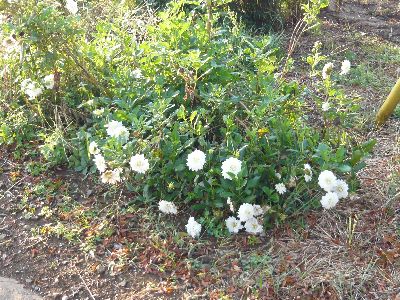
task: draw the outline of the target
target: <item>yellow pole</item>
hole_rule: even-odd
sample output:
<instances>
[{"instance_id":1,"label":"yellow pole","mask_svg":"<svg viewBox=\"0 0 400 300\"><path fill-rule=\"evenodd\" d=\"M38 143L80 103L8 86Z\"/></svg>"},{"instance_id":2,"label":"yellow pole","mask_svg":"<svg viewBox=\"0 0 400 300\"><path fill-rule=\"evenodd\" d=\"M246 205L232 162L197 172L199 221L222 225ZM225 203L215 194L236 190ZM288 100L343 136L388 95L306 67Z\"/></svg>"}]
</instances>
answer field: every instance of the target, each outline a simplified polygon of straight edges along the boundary
<instances>
[{"instance_id":1,"label":"yellow pole","mask_svg":"<svg viewBox=\"0 0 400 300\"><path fill-rule=\"evenodd\" d=\"M382 125L388 118L392 113L400 101L400 78L399 78L396 84L395 84L386 100L381 107L378 112L376 116L376 121L377 125Z\"/></svg>"}]
</instances>

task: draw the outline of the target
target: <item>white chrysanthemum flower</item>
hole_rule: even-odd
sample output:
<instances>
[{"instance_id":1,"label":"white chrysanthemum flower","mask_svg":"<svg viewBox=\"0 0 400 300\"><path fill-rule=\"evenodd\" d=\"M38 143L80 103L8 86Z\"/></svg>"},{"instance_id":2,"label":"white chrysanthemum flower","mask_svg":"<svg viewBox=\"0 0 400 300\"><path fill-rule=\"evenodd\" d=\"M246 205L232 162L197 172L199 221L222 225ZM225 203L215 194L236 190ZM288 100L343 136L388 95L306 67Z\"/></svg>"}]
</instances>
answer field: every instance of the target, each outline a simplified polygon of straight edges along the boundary
<instances>
[{"instance_id":1,"label":"white chrysanthemum flower","mask_svg":"<svg viewBox=\"0 0 400 300\"><path fill-rule=\"evenodd\" d=\"M177 208L175 204L171 202L163 200L162 199L159 203L159 210L164 213L167 214L177 214Z\"/></svg>"},{"instance_id":2,"label":"white chrysanthemum flower","mask_svg":"<svg viewBox=\"0 0 400 300\"><path fill-rule=\"evenodd\" d=\"M48 89L53 89L55 83L54 78L54 74L50 74L50 75L45 76L43 80L43 82L44 86Z\"/></svg>"},{"instance_id":3,"label":"white chrysanthemum flower","mask_svg":"<svg viewBox=\"0 0 400 300\"><path fill-rule=\"evenodd\" d=\"M117 138L120 137L126 140L129 138L129 132L125 126L121 122L113 120L114 121L111 121L107 124L105 126L107 129L107 133L109 136Z\"/></svg>"},{"instance_id":4,"label":"white chrysanthemum flower","mask_svg":"<svg viewBox=\"0 0 400 300\"><path fill-rule=\"evenodd\" d=\"M348 195L348 190L349 188L346 182L343 180L338 179L335 184L332 191L336 193L337 194L339 199L346 198Z\"/></svg>"},{"instance_id":5,"label":"white chrysanthemum flower","mask_svg":"<svg viewBox=\"0 0 400 300\"><path fill-rule=\"evenodd\" d=\"M312 179L312 177L313 173L310 165L308 164L304 164L304 174L305 172L304 178L306 182L310 182Z\"/></svg>"},{"instance_id":6,"label":"white chrysanthemum flower","mask_svg":"<svg viewBox=\"0 0 400 300\"><path fill-rule=\"evenodd\" d=\"M97 109L93 111L93 114L96 116L101 116L104 112L105 111L104 108L100 108L102 109Z\"/></svg>"},{"instance_id":7,"label":"white chrysanthemum flower","mask_svg":"<svg viewBox=\"0 0 400 300\"><path fill-rule=\"evenodd\" d=\"M132 156L130 160L130 165L132 170L139 173L144 174L149 168L149 163L148 159L145 158L143 154L137 154L133 156Z\"/></svg>"},{"instance_id":8,"label":"white chrysanthemum flower","mask_svg":"<svg viewBox=\"0 0 400 300\"><path fill-rule=\"evenodd\" d=\"M232 233L238 233L243 227L240 221L241 220L236 219L236 218L232 216L228 218L225 221L227 227L229 232Z\"/></svg>"},{"instance_id":9,"label":"white chrysanthemum flower","mask_svg":"<svg viewBox=\"0 0 400 300\"><path fill-rule=\"evenodd\" d=\"M326 64L325 64L322 71L322 75L323 79L329 78L328 77L332 71L332 70L334 66L335 65L331 62Z\"/></svg>"},{"instance_id":10,"label":"white chrysanthemum flower","mask_svg":"<svg viewBox=\"0 0 400 300\"><path fill-rule=\"evenodd\" d=\"M254 212L253 215L254 217L259 216L264 214L264 210L260 205L254 204L253 203L253 208Z\"/></svg>"},{"instance_id":11,"label":"white chrysanthemum flower","mask_svg":"<svg viewBox=\"0 0 400 300\"><path fill-rule=\"evenodd\" d=\"M345 75L349 72L351 68L351 64L349 60L345 60L342 62L340 75Z\"/></svg>"},{"instance_id":12,"label":"white chrysanthemum flower","mask_svg":"<svg viewBox=\"0 0 400 300\"><path fill-rule=\"evenodd\" d=\"M121 171L121 169L117 169L113 170L108 170L103 173L102 172L101 179L103 183L115 184L121 181L120 175Z\"/></svg>"},{"instance_id":13,"label":"white chrysanthemum flower","mask_svg":"<svg viewBox=\"0 0 400 300\"><path fill-rule=\"evenodd\" d=\"M262 233L263 231L263 226L258 223L257 219L253 218L251 218L247 220L244 226L247 232L250 233L255 234Z\"/></svg>"},{"instance_id":14,"label":"white chrysanthemum flower","mask_svg":"<svg viewBox=\"0 0 400 300\"><path fill-rule=\"evenodd\" d=\"M243 222L248 220L249 219L254 217L254 208L252 204L246 203L244 203L239 207L238 212L238 218Z\"/></svg>"},{"instance_id":15,"label":"white chrysanthemum flower","mask_svg":"<svg viewBox=\"0 0 400 300\"><path fill-rule=\"evenodd\" d=\"M194 217L190 217L188 221L188 224L186 225L185 226L187 230L187 233L194 238L198 237L200 235L202 226L197 222L195 221Z\"/></svg>"},{"instance_id":16,"label":"white chrysanthemum flower","mask_svg":"<svg viewBox=\"0 0 400 300\"><path fill-rule=\"evenodd\" d=\"M234 212L234 206L232 201L230 197L227 198L227 203L229 206L231 212Z\"/></svg>"},{"instance_id":17,"label":"white chrysanthemum flower","mask_svg":"<svg viewBox=\"0 0 400 300\"><path fill-rule=\"evenodd\" d=\"M276 172L275 175L276 178L281 179L282 177L282 175L280 173Z\"/></svg>"},{"instance_id":18,"label":"white chrysanthemum flower","mask_svg":"<svg viewBox=\"0 0 400 300\"><path fill-rule=\"evenodd\" d=\"M275 185L275 188L278 193L282 195L283 194L287 191L286 187L283 183L279 183Z\"/></svg>"},{"instance_id":19,"label":"white chrysanthemum flower","mask_svg":"<svg viewBox=\"0 0 400 300\"><path fill-rule=\"evenodd\" d=\"M232 157L230 157L222 163L222 174L225 179L233 180L232 179L232 177L227 173L231 173L235 176L237 176L241 170L241 167L242 163L239 159Z\"/></svg>"},{"instance_id":20,"label":"white chrysanthemum flower","mask_svg":"<svg viewBox=\"0 0 400 300\"><path fill-rule=\"evenodd\" d=\"M90 154L95 155L100 153L100 150L98 148L98 144L94 141L92 141L89 145L88 150Z\"/></svg>"},{"instance_id":21,"label":"white chrysanthemum flower","mask_svg":"<svg viewBox=\"0 0 400 300\"><path fill-rule=\"evenodd\" d=\"M93 160L95 164L97 169L98 169L100 173L103 173L106 169L107 167L106 162L104 158L101 154L96 154Z\"/></svg>"},{"instance_id":22,"label":"white chrysanthemum flower","mask_svg":"<svg viewBox=\"0 0 400 300\"><path fill-rule=\"evenodd\" d=\"M323 103L322 104L322 111L328 111L330 108L330 103L329 102L325 102Z\"/></svg>"},{"instance_id":23,"label":"white chrysanthemum flower","mask_svg":"<svg viewBox=\"0 0 400 300\"><path fill-rule=\"evenodd\" d=\"M323 208L328 209L335 207L339 200L339 198L337 194L332 192L328 192L321 198L320 202Z\"/></svg>"},{"instance_id":24,"label":"white chrysanthemum flower","mask_svg":"<svg viewBox=\"0 0 400 300\"><path fill-rule=\"evenodd\" d=\"M310 182L312 180L312 176L307 174L304 175L305 182Z\"/></svg>"},{"instance_id":25,"label":"white chrysanthemum flower","mask_svg":"<svg viewBox=\"0 0 400 300\"><path fill-rule=\"evenodd\" d=\"M76 2L73 0L66 0L66 4L65 6L66 8L70 13L75 15L78 11L78 7L77 2Z\"/></svg>"},{"instance_id":26,"label":"white chrysanthemum flower","mask_svg":"<svg viewBox=\"0 0 400 300\"><path fill-rule=\"evenodd\" d=\"M323 171L322 171L318 178L318 182L319 186L327 192L331 192L333 189L336 183L337 178L336 177L331 171L327 170Z\"/></svg>"},{"instance_id":27,"label":"white chrysanthemum flower","mask_svg":"<svg viewBox=\"0 0 400 300\"><path fill-rule=\"evenodd\" d=\"M206 157L205 153L201 151L196 149L188 155L187 160L187 165L190 171L199 171L203 169L204 165L206 162Z\"/></svg>"}]
</instances>

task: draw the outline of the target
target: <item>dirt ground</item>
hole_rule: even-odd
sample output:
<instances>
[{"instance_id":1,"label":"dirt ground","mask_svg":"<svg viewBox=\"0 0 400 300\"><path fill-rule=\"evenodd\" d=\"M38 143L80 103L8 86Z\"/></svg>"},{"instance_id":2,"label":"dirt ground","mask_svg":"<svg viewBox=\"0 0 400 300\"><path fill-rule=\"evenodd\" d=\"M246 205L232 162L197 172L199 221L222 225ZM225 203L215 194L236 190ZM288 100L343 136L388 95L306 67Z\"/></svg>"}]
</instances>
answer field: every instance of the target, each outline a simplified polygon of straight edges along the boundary
<instances>
[{"instance_id":1,"label":"dirt ground","mask_svg":"<svg viewBox=\"0 0 400 300\"><path fill-rule=\"evenodd\" d=\"M366 168L359 174L361 188L332 213L311 212L306 216L302 227L295 229L287 227L274 229L265 236L254 239L243 234L230 238L215 239L207 237L196 242L184 237L177 242L176 236L168 234L169 227L154 215L148 215L142 209L128 210L111 215L105 212L128 202L132 195L124 192L111 194L103 187L75 172L57 169L44 175L32 176L27 172L23 162L13 160L10 151L0 149L0 276L14 278L45 299L61 300L82 299L341 299L400 299L400 168L399 143L400 119L395 115L381 128L375 129L371 119L400 74L399 64L391 61L381 62L381 55L372 64L378 63L385 77L384 84L376 86L360 82L358 78L342 84L349 93L361 95L366 125L359 134L363 139L374 138L378 141L373 154L368 160ZM340 58L345 52L356 56L354 65L372 61L370 54L378 45L399 51L400 35L400 5L398 0L345 2L340 13L326 12L322 17L322 36L306 35L294 56L308 53L315 41L322 40L325 50L331 51L332 58ZM81 249L87 244L77 242L72 222L78 220L84 225L93 209L99 210L98 221L93 227L112 226L115 234L105 237L91 250ZM57 225L58 231L48 232L47 225L53 219L42 207L49 207L62 213L63 223ZM35 187L42 182L47 182L39 193ZM94 232L84 231L79 233L89 238ZM77 204L73 209L69 206L73 199ZM294 76L302 77L300 72Z\"/></svg>"}]
</instances>

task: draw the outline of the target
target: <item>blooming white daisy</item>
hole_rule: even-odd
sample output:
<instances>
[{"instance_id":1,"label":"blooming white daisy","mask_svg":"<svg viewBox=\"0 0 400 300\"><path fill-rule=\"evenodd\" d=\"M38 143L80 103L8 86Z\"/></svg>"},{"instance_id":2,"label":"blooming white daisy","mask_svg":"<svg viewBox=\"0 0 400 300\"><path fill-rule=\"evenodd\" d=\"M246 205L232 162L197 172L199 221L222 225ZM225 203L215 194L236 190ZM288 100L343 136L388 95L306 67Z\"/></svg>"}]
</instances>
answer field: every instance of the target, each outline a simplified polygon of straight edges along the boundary
<instances>
[{"instance_id":1,"label":"blooming white daisy","mask_svg":"<svg viewBox=\"0 0 400 300\"><path fill-rule=\"evenodd\" d=\"M185 225L186 229L187 229L187 233L194 238L200 236L202 225L195 221L194 217L190 217L188 221L187 225Z\"/></svg>"},{"instance_id":2,"label":"blooming white daisy","mask_svg":"<svg viewBox=\"0 0 400 300\"><path fill-rule=\"evenodd\" d=\"M98 144L94 141L92 141L89 145L88 150L90 154L95 155L100 153L100 150L98 148Z\"/></svg>"},{"instance_id":3,"label":"blooming white daisy","mask_svg":"<svg viewBox=\"0 0 400 300\"><path fill-rule=\"evenodd\" d=\"M174 203L163 200L162 199L159 203L159 210L164 213L167 214L177 214L177 208L175 204Z\"/></svg>"},{"instance_id":4,"label":"blooming white daisy","mask_svg":"<svg viewBox=\"0 0 400 300\"><path fill-rule=\"evenodd\" d=\"M54 74L50 74L50 75L45 76L43 80L43 82L44 86L48 89L53 89L55 83L54 80Z\"/></svg>"},{"instance_id":5,"label":"blooming white daisy","mask_svg":"<svg viewBox=\"0 0 400 300\"><path fill-rule=\"evenodd\" d=\"M148 159L145 158L143 154L137 154L133 156L132 156L130 160L130 165L132 170L139 173L144 174L149 168L149 163Z\"/></svg>"},{"instance_id":6,"label":"blooming white daisy","mask_svg":"<svg viewBox=\"0 0 400 300\"><path fill-rule=\"evenodd\" d=\"M257 219L253 218L251 218L247 220L244 226L247 232L250 233L255 234L262 233L263 231L263 226L258 223Z\"/></svg>"},{"instance_id":7,"label":"blooming white daisy","mask_svg":"<svg viewBox=\"0 0 400 300\"><path fill-rule=\"evenodd\" d=\"M335 192L338 196L339 199L344 198L346 198L348 195L348 190L349 188L346 182L343 180L338 179L335 184L333 188L333 192Z\"/></svg>"},{"instance_id":8,"label":"blooming white daisy","mask_svg":"<svg viewBox=\"0 0 400 300\"><path fill-rule=\"evenodd\" d=\"M339 198L337 194L333 192L328 192L321 198L320 202L323 208L328 209L335 207L339 200Z\"/></svg>"},{"instance_id":9,"label":"blooming white daisy","mask_svg":"<svg viewBox=\"0 0 400 300\"><path fill-rule=\"evenodd\" d=\"M105 111L104 108L100 108L102 109L95 109L93 112L94 115L97 116L101 116L104 112Z\"/></svg>"},{"instance_id":10,"label":"blooming white daisy","mask_svg":"<svg viewBox=\"0 0 400 300\"><path fill-rule=\"evenodd\" d=\"M234 206L232 201L230 197L227 198L227 203L229 206L231 212L234 212Z\"/></svg>"},{"instance_id":11,"label":"blooming white daisy","mask_svg":"<svg viewBox=\"0 0 400 300\"><path fill-rule=\"evenodd\" d=\"M249 219L254 217L254 207L252 204L246 203L244 203L239 207L238 212L238 218L243 222Z\"/></svg>"},{"instance_id":12,"label":"blooming white daisy","mask_svg":"<svg viewBox=\"0 0 400 300\"><path fill-rule=\"evenodd\" d=\"M332 70L334 66L335 65L331 62L326 64L325 64L322 71L322 75L323 79L329 78L328 77L332 71Z\"/></svg>"},{"instance_id":13,"label":"blooming white daisy","mask_svg":"<svg viewBox=\"0 0 400 300\"><path fill-rule=\"evenodd\" d=\"M330 103L329 102L325 102L323 103L322 104L322 111L328 111L330 108Z\"/></svg>"},{"instance_id":14,"label":"blooming white daisy","mask_svg":"<svg viewBox=\"0 0 400 300\"><path fill-rule=\"evenodd\" d=\"M305 173L304 177L306 182L310 182L312 179L312 177L313 173L310 165L308 164L304 164L304 173Z\"/></svg>"},{"instance_id":15,"label":"blooming white daisy","mask_svg":"<svg viewBox=\"0 0 400 300\"><path fill-rule=\"evenodd\" d=\"M232 216L228 218L225 221L227 227L229 232L232 233L238 233L243 227L240 221L241 220L236 219L236 218Z\"/></svg>"},{"instance_id":16,"label":"blooming white daisy","mask_svg":"<svg viewBox=\"0 0 400 300\"><path fill-rule=\"evenodd\" d=\"M345 60L342 62L340 75L344 75L348 73L349 72L351 68L351 64L349 60Z\"/></svg>"},{"instance_id":17,"label":"blooming white daisy","mask_svg":"<svg viewBox=\"0 0 400 300\"><path fill-rule=\"evenodd\" d=\"M95 164L97 169L98 169L100 173L103 173L106 169L107 167L106 162L104 158L101 154L96 154L93 160Z\"/></svg>"},{"instance_id":18,"label":"blooming white daisy","mask_svg":"<svg viewBox=\"0 0 400 300\"><path fill-rule=\"evenodd\" d=\"M202 169L206 161L206 157L205 153L201 151L196 149L188 155L187 160L187 165L190 171L198 171Z\"/></svg>"},{"instance_id":19,"label":"blooming white daisy","mask_svg":"<svg viewBox=\"0 0 400 300\"><path fill-rule=\"evenodd\" d=\"M227 173L232 173L236 177L241 170L241 167L242 163L239 159L232 157L231 157L227 159L222 163L222 174L225 179L233 180L232 179L232 177Z\"/></svg>"},{"instance_id":20,"label":"blooming white daisy","mask_svg":"<svg viewBox=\"0 0 400 300\"><path fill-rule=\"evenodd\" d=\"M110 137L114 137L116 138L120 137L125 140L127 140L129 136L129 132L125 126L121 122L113 120L114 121L111 121L107 124L105 126L107 129L107 133Z\"/></svg>"},{"instance_id":21,"label":"blooming white daisy","mask_svg":"<svg viewBox=\"0 0 400 300\"><path fill-rule=\"evenodd\" d=\"M66 4L65 6L68 11L72 14L76 14L78 11L78 7L77 2L76 2L73 0L66 0Z\"/></svg>"},{"instance_id":22,"label":"blooming white daisy","mask_svg":"<svg viewBox=\"0 0 400 300\"><path fill-rule=\"evenodd\" d=\"M113 170L108 170L103 173L102 172L101 179L103 183L115 184L121 181L120 175L121 171L121 169L117 169Z\"/></svg>"},{"instance_id":23,"label":"blooming white daisy","mask_svg":"<svg viewBox=\"0 0 400 300\"><path fill-rule=\"evenodd\" d=\"M336 183L337 178L336 177L331 171L327 170L321 172L318 178L318 183L321 188L328 192L332 191Z\"/></svg>"},{"instance_id":24,"label":"blooming white daisy","mask_svg":"<svg viewBox=\"0 0 400 300\"><path fill-rule=\"evenodd\" d=\"M260 205L254 204L253 203L253 208L254 212L253 215L254 217L259 216L263 214L264 214L264 210Z\"/></svg>"},{"instance_id":25,"label":"blooming white daisy","mask_svg":"<svg viewBox=\"0 0 400 300\"><path fill-rule=\"evenodd\" d=\"M283 183L279 183L275 185L275 188L278 193L282 195L283 194L287 191L286 187Z\"/></svg>"}]
</instances>

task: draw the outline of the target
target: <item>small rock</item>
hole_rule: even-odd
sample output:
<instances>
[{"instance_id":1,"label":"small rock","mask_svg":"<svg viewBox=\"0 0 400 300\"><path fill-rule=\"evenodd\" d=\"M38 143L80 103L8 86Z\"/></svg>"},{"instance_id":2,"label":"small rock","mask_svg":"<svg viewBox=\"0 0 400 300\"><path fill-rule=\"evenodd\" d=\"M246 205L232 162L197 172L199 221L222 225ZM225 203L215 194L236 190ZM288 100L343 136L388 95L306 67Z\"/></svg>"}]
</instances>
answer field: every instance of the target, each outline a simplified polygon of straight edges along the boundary
<instances>
[{"instance_id":1,"label":"small rock","mask_svg":"<svg viewBox=\"0 0 400 300\"><path fill-rule=\"evenodd\" d=\"M118 285L118 286L123 287L125 287L127 285L127 281L125 280L121 281Z\"/></svg>"},{"instance_id":2,"label":"small rock","mask_svg":"<svg viewBox=\"0 0 400 300\"><path fill-rule=\"evenodd\" d=\"M65 295L60 299L63 300L67 300L70 298L66 295Z\"/></svg>"},{"instance_id":3,"label":"small rock","mask_svg":"<svg viewBox=\"0 0 400 300\"><path fill-rule=\"evenodd\" d=\"M100 274L104 273L106 271L106 267L103 265L99 264L96 268L96 271Z\"/></svg>"},{"instance_id":4,"label":"small rock","mask_svg":"<svg viewBox=\"0 0 400 300\"><path fill-rule=\"evenodd\" d=\"M25 281L27 284L31 284L32 283L32 279L28 279L30 278L26 279Z\"/></svg>"},{"instance_id":5,"label":"small rock","mask_svg":"<svg viewBox=\"0 0 400 300\"><path fill-rule=\"evenodd\" d=\"M4 234L0 234L0 241L5 239L6 237L6 235Z\"/></svg>"},{"instance_id":6,"label":"small rock","mask_svg":"<svg viewBox=\"0 0 400 300\"><path fill-rule=\"evenodd\" d=\"M86 197L90 197L91 194L92 196L93 190L89 190L91 189L87 190L86 195Z\"/></svg>"}]
</instances>

